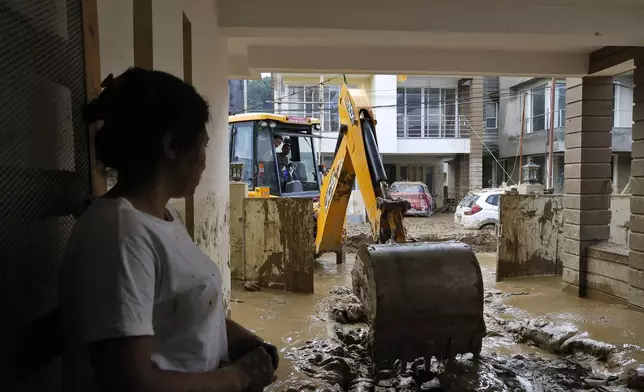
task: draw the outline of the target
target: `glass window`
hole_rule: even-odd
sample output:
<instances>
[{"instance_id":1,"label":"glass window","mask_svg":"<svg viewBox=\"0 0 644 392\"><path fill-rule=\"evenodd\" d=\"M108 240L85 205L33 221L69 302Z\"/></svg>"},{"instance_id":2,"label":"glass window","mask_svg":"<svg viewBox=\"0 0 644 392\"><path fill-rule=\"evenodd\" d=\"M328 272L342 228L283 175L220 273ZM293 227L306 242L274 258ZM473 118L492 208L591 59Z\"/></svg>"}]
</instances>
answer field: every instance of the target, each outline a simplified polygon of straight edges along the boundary
<instances>
[{"instance_id":1,"label":"glass window","mask_svg":"<svg viewBox=\"0 0 644 392\"><path fill-rule=\"evenodd\" d=\"M456 94L456 89L443 89L444 97L442 104L443 108L443 118L444 126L443 137L455 137L455 131L457 126L456 105L457 107Z\"/></svg>"},{"instance_id":2,"label":"glass window","mask_svg":"<svg viewBox=\"0 0 644 392\"><path fill-rule=\"evenodd\" d=\"M340 86L324 86L324 98L325 104L323 105L325 108L329 108L329 110L325 111L323 131L330 132L339 132L339 119L338 102L340 91Z\"/></svg>"},{"instance_id":3,"label":"glass window","mask_svg":"<svg viewBox=\"0 0 644 392\"><path fill-rule=\"evenodd\" d=\"M316 174L316 169L312 137L306 137L284 136L284 141L289 143L291 147L291 151L288 157L288 162L291 164L289 169L292 170L292 180L299 180L302 184L302 191L312 191L319 190ZM282 152L282 145L276 149L279 161ZM286 189L283 185L282 190Z\"/></svg>"},{"instance_id":4,"label":"glass window","mask_svg":"<svg viewBox=\"0 0 644 392\"><path fill-rule=\"evenodd\" d=\"M442 118L441 107L441 89L435 88L426 88L425 91L426 124L426 130L425 137L439 137L440 135L441 122Z\"/></svg>"},{"instance_id":5,"label":"glass window","mask_svg":"<svg viewBox=\"0 0 644 392\"><path fill-rule=\"evenodd\" d=\"M400 139L406 137L405 126L405 114L406 110L405 105L405 88L398 88L397 91L397 135Z\"/></svg>"},{"instance_id":6,"label":"glass window","mask_svg":"<svg viewBox=\"0 0 644 392\"><path fill-rule=\"evenodd\" d=\"M454 137L456 128L456 89L428 88L397 88L397 135L401 138L411 138Z\"/></svg>"},{"instance_id":7,"label":"glass window","mask_svg":"<svg viewBox=\"0 0 644 392\"><path fill-rule=\"evenodd\" d=\"M499 195L497 194L493 195L490 195L486 200L487 203L491 205L497 206L499 201Z\"/></svg>"},{"instance_id":8,"label":"glass window","mask_svg":"<svg viewBox=\"0 0 644 392\"><path fill-rule=\"evenodd\" d=\"M528 107L529 111L529 118L526 122L526 133L541 131L546 129L546 85L541 86L531 89L529 93L529 103Z\"/></svg>"},{"instance_id":9,"label":"glass window","mask_svg":"<svg viewBox=\"0 0 644 392\"><path fill-rule=\"evenodd\" d=\"M498 126L498 104L495 102L486 103L485 109L486 123L486 128L491 129L496 129Z\"/></svg>"},{"instance_id":10,"label":"glass window","mask_svg":"<svg viewBox=\"0 0 644 392\"><path fill-rule=\"evenodd\" d=\"M240 162L244 164L242 175L242 180L248 184L249 188L253 189L253 178L252 174L253 166L253 123L248 122L246 123L237 123L231 128L233 144L230 158L232 162Z\"/></svg>"},{"instance_id":11,"label":"glass window","mask_svg":"<svg viewBox=\"0 0 644 392\"><path fill-rule=\"evenodd\" d=\"M274 140L270 131L266 128L257 131L257 140L256 145L258 162L257 163L257 169L256 186L270 186L271 194L275 195L279 195L279 183L277 177L277 167L274 152Z\"/></svg>"},{"instance_id":12,"label":"glass window","mask_svg":"<svg viewBox=\"0 0 644 392\"><path fill-rule=\"evenodd\" d=\"M418 138L422 137L422 130L421 126L422 124L422 97L421 88L406 88L406 102L405 106L406 110L407 126L407 137L412 138Z\"/></svg>"}]
</instances>

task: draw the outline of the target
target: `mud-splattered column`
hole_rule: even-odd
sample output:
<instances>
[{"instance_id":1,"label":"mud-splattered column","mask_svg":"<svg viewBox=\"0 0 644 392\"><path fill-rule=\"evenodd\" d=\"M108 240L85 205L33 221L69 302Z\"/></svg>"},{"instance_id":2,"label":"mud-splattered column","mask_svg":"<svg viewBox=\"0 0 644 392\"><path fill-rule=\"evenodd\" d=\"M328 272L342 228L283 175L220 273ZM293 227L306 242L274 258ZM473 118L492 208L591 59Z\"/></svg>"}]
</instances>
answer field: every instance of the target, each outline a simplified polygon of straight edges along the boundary
<instances>
[{"instance_id":1,"label":"mud-splattered column","mask_svg":"<svg viewBox=\"0 0 644 392\"><path fill-rule=\"evenodd\" d=\"M632 143L631 183L630 228L631 232L630 237L629 273L630 293L629 303L634 307L644 308L644 57L635 58L636 68L634 72L634 88L633 97L634 105L633 110Z\"/></svg>"},{"instance_id":2,"label":"mud-splattered column","mask_svg":"<svg viewBox=\"0 0 644 392\"><path fill-rule=\"evenodd\" d=\"M613 122L613 77L586 77L582 79L567 79L565 141L564 227L563 262L563 277L564 281L578 288L579 297L588 296L587 251L588 246L598 241L608 240L610 233L611 151L611 133Z\"/></svg>"},{"instance_id":3,"label":"mud-splattered column","mask_svg":"<svg viewBox=\"0 0 644 392\"><path fill-rule=\"evenodd\" d=\"M472 79L469 93L470 97L469 103L470 107L470 131L469 178L469 190L481 189L483 186L483 141L485 128L484 124L485 120L484 115L485 100L484 95L484 81L483 77L476 77Z\"/></svg>"},{"instance_id":4,"label":"mud-splattered column","mask_svg":"<svg viewBox=\"0 0 644 392\"><path fill-rule=\"evenodd\" d=\"M223 303L229 309L230 293L229 235L228 221L229 201L228 117L228 64L226 58L226 42L217 24L217 16L216 1L186 0L184 8L187 18L192 22L193 72L193 82L196 88L210 102L212 119L207 128L210 139L207 155L207 166L194 196L195 212L195 241L200 247L218 266L222 275Z\"/></svg>"}]
</instances>

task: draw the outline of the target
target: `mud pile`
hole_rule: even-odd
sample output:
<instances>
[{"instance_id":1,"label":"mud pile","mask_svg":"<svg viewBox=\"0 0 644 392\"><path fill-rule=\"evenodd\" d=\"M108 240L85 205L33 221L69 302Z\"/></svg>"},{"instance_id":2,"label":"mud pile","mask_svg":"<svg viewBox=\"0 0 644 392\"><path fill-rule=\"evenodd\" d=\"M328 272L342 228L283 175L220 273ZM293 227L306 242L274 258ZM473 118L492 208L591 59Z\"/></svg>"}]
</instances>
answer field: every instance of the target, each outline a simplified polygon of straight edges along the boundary
<instances>
[{"instance_id":1,"label":"mud pile","mask_svg":"<svg viewBox=\"0 0 644 392\"><path fill-rule=\"evenodd\" d=\"M437 213L428 218L405 218L405 225L408 235L413 239L423 242L460 241L469 245L477 252L492 252L496 251L497 243L497 238L492 230L467 230L455 225L453 221L453 214L441 213ZM351 253L356 253L358 248L362 245L372 243L371 229L368 223L359 224L351 223L346 224L347 244L347 251Z\"/></svg>"},{"instance_id":2,"label":"mud pile","mask_svg":"<svg viewBox=\"0 0 644 392\"><path fill-rule=\"evenodd\" d=\"M484 353L479 359L469 355L458 356L455 360L443 362L433 359L428 363L421 359L406 363L396 362L392 368L373 374L370 359L370 330L364 322L365 311L347 286L333 289L320 308L326 313L322 314L331 324L329 337L311 341L286 355L295 361L299 370L309 376L312 380L298 381L284 390L293 392L298 391L336 392L343 391L357 392L466 391L558 392L569 391L621 391L644 390L644 368L634 368L620 377L607 373L592 373L597 361L611 361L619 351L615 346L590 340L572 325L557 325L543 318L531 320L507 320L497 317L498 312L513 313L513 309L496 301L501 296L526 294L514 293L486 292L486 321L489 326L488 339L503 335L519 342L526 342L557 354L561 357L547 359L535 354L504 356L494 352Z\"/></svg>"}]
</instances>

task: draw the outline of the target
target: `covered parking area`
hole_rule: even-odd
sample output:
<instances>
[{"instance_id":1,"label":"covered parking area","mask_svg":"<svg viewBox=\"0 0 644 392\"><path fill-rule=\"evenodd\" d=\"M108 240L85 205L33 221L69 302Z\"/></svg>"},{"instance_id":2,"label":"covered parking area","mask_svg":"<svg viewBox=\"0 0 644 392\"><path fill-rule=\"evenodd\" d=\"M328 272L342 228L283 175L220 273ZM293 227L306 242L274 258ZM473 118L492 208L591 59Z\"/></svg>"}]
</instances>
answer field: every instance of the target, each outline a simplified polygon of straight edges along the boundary
<instances>
[{"instance_id":1,"label":"covered parking area","mask_svg":"<svg viewBox=\"0 0 644 392\"><path fill-rule=\"evenodd\" d=\"M20 357L11 350L3 350L4 375L0 389L9 391L19 377L18 390L55 390L59 382L58 342L50 335L47 321L56 309L58 263L77 211L87 196L102 194L108 185L104 173L93 157L91 135L79 120L82 103L100 92L100 81L110 73L117 74L133 65L167 71L190 80L212 105L211 140L207 169L194 200L180 201L196 240L229 278L228 202L227 83L228 78L257 78L261 72L319 72L333 76L343 73L445 75L477 78L484 75L557 76L576 78L569 86L566 132L566 265L571 283L577 283L580 295L586 295L584 280L586 246L608 238L611 110L608 82L611 77L634 67L636 84L644 75L636 66L643 61L638 47L644 46L644 9L638 0L493 1L457 0L449 2L424 0L328 1L314 6L293 0L186 0L182 1L140 0L59 0L46 3L34 0L4 2L0 7L0 61L3 70L1 102L0 204L3 220L0 236L3 317L0 331L3 347L20 348ZM636 86L634 96L630 274L635 286L644 279L644 156L644 91ZM482 145L472 138L469 166L471 172L482 166ZM633 290L633 304L644 307L644 291ZM483 104L470 100L471 110ZM483 127L483 118L471 126Z\"/></svg>"}]
</instances>

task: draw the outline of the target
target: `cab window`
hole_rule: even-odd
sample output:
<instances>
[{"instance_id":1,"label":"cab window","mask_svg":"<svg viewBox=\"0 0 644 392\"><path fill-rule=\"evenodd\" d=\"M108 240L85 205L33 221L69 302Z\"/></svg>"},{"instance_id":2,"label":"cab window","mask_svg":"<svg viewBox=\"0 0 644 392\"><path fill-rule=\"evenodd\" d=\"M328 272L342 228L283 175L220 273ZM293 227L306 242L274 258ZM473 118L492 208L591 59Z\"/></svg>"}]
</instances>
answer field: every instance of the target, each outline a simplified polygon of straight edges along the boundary
<instances>
[{"instance_id":1,"label":"cab window","mask_svg":"<svg viewBox=\"0 0 644 392\"><path fill-rule=\"evenodd\" d=\"M319 187L317 179L316 167L313 146L313 139L309 136L293 136L283 135L284 142L289 144L291 147L290 153L286 156L291 166L293 173L293 180L302 182L302 191L318 191ZM275 149L279 160L280 158L285 161L282 149L285 144L282 144Z\"/></svg>"},{"instance_id":2,"label":"cab window","mask_svg":"<svg viewBox=\"0 0 644 392\"><path fill-rule=\"evenodd\" d=\"M279 184L277 174L277 167L274 152L274 140L270 131L266 128L258 129L256 142L257 154L257 177L256 186L269 186L271 194L276 195L280 194Z\"/></svg>"},{"instance_id":3,"label":"cab window","mask_svg":"<svg viewBox=\"0 0 644 392\"><path fill-rule=\"evenodd\" d=\"M230 127L232 145L230 153L230 158L231 162L240 162L244 164L242 175L242 180L248 184L249 188L253 187L253 124L249 122L247 123L239 123L235 124Z\"/></svg>"}]
</instances>

